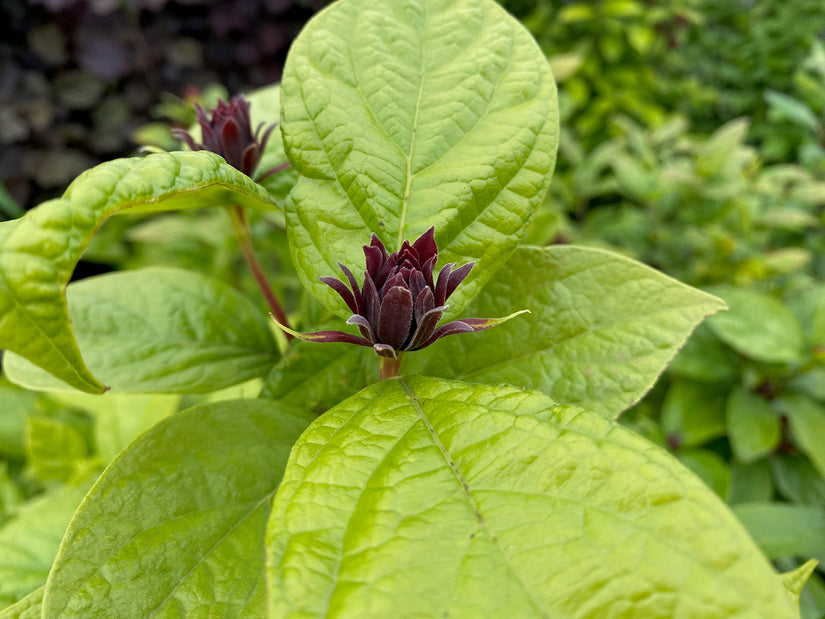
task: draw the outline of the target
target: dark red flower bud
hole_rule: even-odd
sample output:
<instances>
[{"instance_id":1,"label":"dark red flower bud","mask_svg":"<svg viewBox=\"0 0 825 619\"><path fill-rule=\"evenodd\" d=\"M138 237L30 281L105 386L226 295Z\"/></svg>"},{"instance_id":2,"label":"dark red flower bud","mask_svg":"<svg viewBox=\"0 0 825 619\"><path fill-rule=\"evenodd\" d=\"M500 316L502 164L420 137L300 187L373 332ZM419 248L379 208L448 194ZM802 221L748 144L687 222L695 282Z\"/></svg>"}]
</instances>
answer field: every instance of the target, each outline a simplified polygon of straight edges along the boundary
<instances>
[{"instance_id":1,"label":"dark red flower bud","mask_svg":"<svg viewBox=\"0 0 825 619\"><path fill-rule=\"evenodd\" d=\"M265 123L260 123L253 134L251 126L249 112L250 104L240 95L233 98L229 103L219 100L215 109L207 113L199 104L195 104L198 122L202 133L202 143L197 143L187 131L180 129L173 129L174 136L186 142L192 150L207 150L220 155L231 165L248 176L252 176L261 159L267 142L277 123L272 124L263 131Z\"/></svg>"},{"instance_id":2,"label":"dark red flower bud","mask_svg":"<svg viewBox=\"0 0 825 619\"><path fill-rule=\"evenodd\" d=\"M518 312L503 318L486 319L476 318L458 320L436 327L447 307L446 301L474 267L472 262L454 269L455 263L450 263L441 268L436 279L433 274L438 255L432 227L412 244L405 240L400 250L389 254L380 239L373 233L369 246L364 246L366 265L363 287L359 285L349 268L339 264L347 282L331 277L319 278L337 292L354 314L346 322L358 327L361 337L333 330L301 334L280 325L283 330L302 340L320 342L344 342L373 347L379 356L395 359L403 352L421 349L448 335L478 331L493 327L523 312Z\"/></svg>"}]
</instances>

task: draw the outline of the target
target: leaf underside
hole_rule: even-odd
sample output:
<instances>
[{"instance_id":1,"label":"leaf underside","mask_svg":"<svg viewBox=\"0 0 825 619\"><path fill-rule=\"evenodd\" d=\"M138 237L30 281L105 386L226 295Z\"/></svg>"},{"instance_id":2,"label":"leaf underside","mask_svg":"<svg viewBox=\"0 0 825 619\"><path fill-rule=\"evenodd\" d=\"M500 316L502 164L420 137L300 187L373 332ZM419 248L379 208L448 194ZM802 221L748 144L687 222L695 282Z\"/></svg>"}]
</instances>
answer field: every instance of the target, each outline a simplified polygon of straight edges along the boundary
<instances>
[{"instance_id":1,"label":"leaf underside","mask_svg":"<svg viewBox=\"0 0 825 619\"><path fill-rule=\"evenodd\" d=\"M276 206L266 191L212 153L202 152L155 153L146 157L120 159L102 164L83 173L72 183L61 198L49 201L33 209L20 219L0 224L0 349L12 350L76 388L84 391L100 393L105 388L84 363L72 331L64 293L74 268L95 232L109 216L127 210L142 212L239 204L247 208L272 209Z\"/></svg>"},{"instance_id":2,"label":"leaf underside","mask_svg":"<svg viewBox=\"0 0 825 619\"><path fill-rule=\"evenodd\" d=\"M515 249L550 182L558 140L558 113L555 85L545 57L525 28L491 0L400 0L392 2L342 0L312 18L294 43L286 63L282 85L282 129L286 154L301 176L285 205L292 258L306 287L330 309L344 316L346 307L317 277L337 274L339 261L357 271L363 263L362 247L375 232L391 250L435 227L441 263L477 261L474 270L450 300L454 313L473 297Z\"/></svg>"},{"instance_id":3,"label":"leaf underside","mask_svg":"<svg viewBox=\"0 0 825 619\"><path fill-rule=\"evenodd\" d=\"M209 392L266 375L278 359L277 347L266 318L248 298L227 284L191 271L173 268L154 267L93 277L71 284L67 290L68 308L81 353L93 373L116 393L165 392L186 393ZM15 382L31 389L46 390L65 390L71 387L20 356L8 353L3 360L5 373Z\"/></svg>"},{"instance_id":4,"label":"leaf underside","mask_svg":"<svg viewBox=\"0 0 825 619\"><path fill-rule=\"evenodd\" d=\"M794 599L725 504L670 455L606 418L571 407L557 406L544 394L507 387L472 385L422 376L378 382L316 419L295 445L274 502L267 533L267 582L271 617L395 616L400 608L409 616L603 617L607 616L706 617L797 617Z\"/></svg>"}]
</instances>

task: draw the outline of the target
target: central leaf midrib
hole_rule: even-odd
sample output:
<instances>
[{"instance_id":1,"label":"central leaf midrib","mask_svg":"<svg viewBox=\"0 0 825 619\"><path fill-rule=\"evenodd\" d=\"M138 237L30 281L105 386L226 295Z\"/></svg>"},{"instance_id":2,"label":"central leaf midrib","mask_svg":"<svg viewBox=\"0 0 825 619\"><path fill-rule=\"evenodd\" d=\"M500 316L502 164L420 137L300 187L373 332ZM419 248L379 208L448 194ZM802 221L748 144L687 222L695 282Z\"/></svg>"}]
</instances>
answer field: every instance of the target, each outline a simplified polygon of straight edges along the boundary
<instances>
[{"instance_id":1,"label":"central leaf midrib","mask_svg":"<svg viewBox=\"0 0 825 619\"><path fill-rule=\"evenodd\" d=\"M409 151L406 156L406 184L399 217L399 229L396 249L400 250L404 240L404 231L406 223L406 214L409 202L413 177L412 164L413 156L415 148L415 143L423 92L425 74L424 63L424 51L422 47L421 54L421 65L419 86L411 130ZM424 31L426 27L427 16L425 11L424 22Z\"/></svg>"},{"instance_id":2,"label":"central leaf midrib","mask_svg":"<svg viewBox=\"0 0 825 619\"><path fill-rule=\"evenodd\" d=\"M542 606L533 596L531 591L520 575L509 562L509 557L498 544L497 537L486 522L479 506L472 494L468 483L437 434L429 419L424 412L416 395L401 377L398 381L406 393L414 410L427 429L446 462L464 491L467 500L480 527L486 531L492 544L505 560L509 569L516 578L533 606L540 611Z\"/></svg>"}]
</instances>

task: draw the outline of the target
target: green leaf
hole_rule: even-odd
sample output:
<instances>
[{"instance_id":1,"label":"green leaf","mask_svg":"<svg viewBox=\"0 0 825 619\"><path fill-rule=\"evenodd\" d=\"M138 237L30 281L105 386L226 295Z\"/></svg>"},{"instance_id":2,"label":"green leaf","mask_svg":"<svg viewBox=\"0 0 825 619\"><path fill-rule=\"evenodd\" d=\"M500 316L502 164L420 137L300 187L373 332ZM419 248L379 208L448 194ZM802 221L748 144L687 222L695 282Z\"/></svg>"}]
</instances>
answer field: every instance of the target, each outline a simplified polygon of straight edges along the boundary
<instances>
[{"instance_id":1,"label":"green leaf","mask_svg":"<svg viewBox=\"0 0 825 619\"><path fill-rule=\"evenodd\" d=\"M709 450L697 449L679 451L677 455L678 460L705 482L722 500L727 499L731 484L731 473L724 460L717 454Z\"/></svg>"},{"instance_id":2,"label":"green leaf","mask_svg":"<svg viewBox=\"0 0 825 619\"><path fill-rule=\"evenodd\" d=\"M117 394L109 392L99 396L74 391L55 394L55 398L66 406L86 409L95 415L94 436L98 455L104 464L108 464L139 435L176 411L181 400L181 396L156 394Z\"/></svg>"},{"instance_id":3,"label":"green leaf","mask_svg":"<svg viewBox=\"0 0 825 619\"><path fill-rule=\"evenodd\" d=\"M813 400L804 395L789 393L781 397L779 401L779 408L787 417L794 442L799 449L809 457L812 463L822 477L825 477L825 434L825 408Z\"/></svg>"},{"instance_id":4,"label":"green leaf","mask_svg":"<svg viewBox=\"0 0 825 619\"><path fill-rule=\"evenodd\" d=\"M731 480L730 489L728 495L728 503L732 505L739 503L754 502L767 502L773 497L774 491L771 467L767 460L760 460L747 465L736 463L730 465Z\"/></svg>"},{"instance_id":5,"label":"green leaf","mask_svg":"<svg viewBox=\"0 0 825 619\"><path fill-rule=\"evenodd\" d=\"M252 127L257 127L262 122L267 126L280 120L281 109L280 102L281 98L280 85L275 84L254 91L245 96L250 105L250 123ZM278 166L288 163L284 149L282 135L277 128L270 135L256 173L261 175ZM298 175L294 169L290 168L264 178L260 183L280 204L285 199L289 191L295 183Z\"/></svg>"},{"instance_id":6,"label":"green leaf","mask_svg":"<svg viewBox=\"0 0 825 619\"><path fill-rule=\"evenodd\" d=\"M271 209L276 207L266 191L212 153L204 152L157 153L141 158L120 159L99 165L81 174L68 188L62 198L46 202L33 209L20 219L0 224L0 348L15 352L80 390L97 393L104 391L104 387L85 365L72 332L64 292L73 270L94 233L109 216L125 211L152 211L238 204L248 208Z\"/></svg>"},{"instance_id":7,"label":"green leaf","mask_svg":"<svg viewBox=\"0 0 825 619\"><path fill-rule=\"evenodd\" d=\"M724 436L726 431L725 410L725 393L710 385L682 380L674 380L668 389L662 409L661 420L662 428L671 444L675 446L694 446L701 445L717 437Z\"/></svg>"},{"instance_id":8,"label":"green leaf","mask_svg":"<svg viewBox=\"0 0 825 619\"><path fill-rule=\"evenodd\" d=\"M290 346L288 351L271 372L261 392L261 397L276 399L299 406L316 414L321 414L336 404L378 379L378 359L373 350L339 343L322 345L295 340Z\"/></svg>"},{"instance_id":9,"label":"green leaf","mask_svg":"<svg viewBox=\"0 0 825 619\"><path fill-rule=\"evenodd\" d=\"M781 454L772 458L770 462L772 474L778 490L785 499L791 502L817 507L825 513L825 480L811 464L809 460L801 455Z\"/></svg>"},{"instance_id":10,"label":"green leaf","mask_svg":"<svg viewBox=\"0 0 825 619\"><path fill-rule=\"evenodd\" d=\"M76 617L185 616L263 616L264 592L263 580L264 532L272 497L280 481L290 448L313 416L269 400L232 400L198 406L166 419L138 439L112 463L84 501L67 531L48 581L44 601L44 616Z\"/></svg>"},{"instance_id":11,"label":"green leaf","mask_svg":"<svg viewBox=\"0 0 825 619\"><path fill-rule=\"evenodd\" d=\"M44 587L43 585L14 604L0 611L0 619L40 619L42 610L42 602Z\"/></svg>"},{"instance_id":12,"label":"green leaf","mask_svg":"<svg viewBox=\"0 0 825 619\"><path fill-rule=\"evenodd\" d=\"M570 407L558 406L539 392L418 377L378 382L319 417L296 443L274 502L268 529L267 582L271 617L394 617L401 608L407 616L599 617L635 614L639 616L797 616L793 597L722 501L671 456L608 419Z\"/></svg>"},{"instance_id":13,"label":"green leaf","mask_svg":"<svg viewBox=\"0 0 825 619\"><path fill-rule=\"evenodd\" d=\"M774 122L779 121L787 121L809 130L814 131L819 127L820 121L812 110L804 103L786 94L772 90L766 90L764 96L765 100L769 105L772 118Z\"/></svg>"},{"instance_id":14,"label":"green leaf","mask_svg":"<svg viewBox=\"0 0 825 619\"><path fill-rule=\"evenodd\" d=\"M432 347L421 372L479 382L504 382L543 391L560 403L578 405L612 418L640 399L650 388L694 328L706 316L724 307L719 300L674 280L642 264L601 250L570 246L555 246L542 249L521 247L463 314L482 317L501 316L524 308L532 311L488 332L445 339ZM410 354L409 364L422 363Z\"/></svg>"},{"instance_id":15,"label":"green leaf","mask_svg":"<svg viewBox=\"0 0 825 619\"><path fill-rule=\"evenodd\" d=\"M26 444L27 458L34 473L42 482L63 481L71 477L90 452L82 434L70 424L59 419L33 416L27 418Z\"/></svg>"},{"instance_id":16,"label":"green leaf","mask_svg":"<svg viewBox=\"0 0 825 619\"><path fill-rule=\"evenodd\" d=\"M9 598L13 601L19 600L45 583L67 525L80 502L97 477L96 473L90 473L69 484L63 485L20 506L14 518L0 527L0 599Z\"/></svg>"},{"instance_id":17,"label":"green leaf","mask_svg":"<svg viewBox=\"0 0 825 619\"><path fill-rule=\"evenodd\" d=\"M735 387L729 394L726 407L727 423L727 431L732 448L737 458L744 463L750 463L771 452L777 447L781 438L781 425L779 417L769 402L764 398L750 391L740 387Z\"/></svg>"},{"instance_id":18,"label":"green leaf","mask_svg":"<svg viewBox=\"0 0 825 619\"><path fill-rule=\"evenodd\" d=\"M717 382L728 382L739 376L738 357L731 349L723 344L707 325L703 323L698 326L668 367L668 373L684 378L696 381L716 383Z\"/></svg>"},{"instance_id":19,"label":"green leaf","mask_svg":"<svg viewBox=\"0 0 825 619\"><path fill-rule=\"evenodd\" d=\"M545 57L526 29L492 0L467 0L458 4L444 0L342 0L316 15L293 43L285 65L282 86L282 128L287 156L301 176L285 204L291 253L304 285L330 309L342 316L349 315L339 297L317 277L338 274L338 261L357 271L364 262L361 248L375 232L391 251L434 226L442 263L477 261L474 270L451 298L452 311L458 312L511 255L535 213L550 181L558 140L558 113L555 84Z\"/></svg>"},{"instance_id":20,"label":"green leaf","mask_svg":"<svg viewBox=\"0 0 825 619\"><path fill-rule=\"evenodd\" d=\"M277 347L266 317L252 301L227 284L184 269L154 267L140 270L113 273L85 279L70 285L67 292L69 312L80 349L92 372L117 392L161 392L194 393L213 391L267 374L277 359ZM4 368L10 379L26 387L43 390L70 389L67 385L18 355L8 354L4 360Z\"/></svg>"},{"instance_id":21,"label":"green leaf","mask_svg":"<svg viewBox=\"0 0 825 619\"><path fill-rule=\"evenodd\" d=\"M825 553L825 514L819 509L811 507L778 503L750 503L733 506L734 512L763 551L770 558L789 556L809 557L816 553Z\"/></svg>"},{"instance_id":22,"label":"green leaf","mask_svg":"<svg viewBox=\"0 0 825 619\"><path fill-rule=\"evenodd\" d=\"M26 419L28 414L38 410L40 397L37 393L24 390L8 382L5 377L0 377L0 402L2 402L2 413L0 413L0 454L8 457L21 458L25 455L25 439Z\"/></svg>"},{"instance_id":23,"label":"green leaf","mask_svg":"<svg viewBox=\"0 0 825 619\"><path fill-rule=\"evenodd\" d=\"M804 337L798 321L791 311L775 298L750 290L724 285L710 288L709 291L723 298L729 306L729 311L718 314L708 320L708 324L720 339L744 356L767 363L797 363L802 360L804 349Z\"/></svg>"}]
</instances>

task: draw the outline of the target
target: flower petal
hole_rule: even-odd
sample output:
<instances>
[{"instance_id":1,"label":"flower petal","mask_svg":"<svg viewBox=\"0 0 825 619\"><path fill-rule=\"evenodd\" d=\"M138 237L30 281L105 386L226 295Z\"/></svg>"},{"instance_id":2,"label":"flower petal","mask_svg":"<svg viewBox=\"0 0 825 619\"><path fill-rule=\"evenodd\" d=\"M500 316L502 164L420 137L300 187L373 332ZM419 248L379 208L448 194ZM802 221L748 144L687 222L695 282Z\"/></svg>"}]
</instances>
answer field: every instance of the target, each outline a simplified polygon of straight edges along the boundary
<instances>
[{"instance_id":1,"label":"flower petal","mask_svg":"<svg viewBox=\"0 0 825 619\"><path fill-rule=\"evenodd\" d=\"M409 289L403 286L393 286L384 294L381 304L377 333L379 342L389 345L398 350L406 341L411 329L413 314L413 300Z\"/></svg>"},{"instance_id":2,"label":"flower petal","mask_svg":"<svg viewBox=\"0 0 825 619\"><path fill-rule=\"evenodd\" d=\"M369 340L374 343L376 340L372 327L367 319L363 316L359 314L355 314L346 320L346 324L357 325L362 335Z\"/></svg>"},{"instance_id":3,"label":"flower petal","mask_svg":"<svg viewBox=\"0 0 825 619\"><path fill-rule=\"evenodd\" d=\"M327 276L319 277L319 280L331 287L344 301L352 312L356 314L360 313L360 309L352 292L343 282L333 277Z\"/></svg>"},{"instance_id":4,"label":"flower petal","mask_svg":"<svg viewBox=\"0 0 825 619\"><path fill-rule=\"evenodd\" d=\"M455 263L448 263L442 267L438 275L435 290L435 303L442 306L445 302L447 297L447 293L450 275Z\"/></svg>"},{"instance_id":5,"label":"flower petal","mask_svg":"<svg viewBox=\"0 0 825 619\"><path fill-rule=\"evenodd\" d=\"M412 246L417 251L419 262L422 265L432 258L437 259L437 247L434 236L434 227L431 227L415 241Z\"/></svg>"},{"instance_id":6,"label":"flower petal","mask_svg":"<svg viewBox=\"0 0 825 619\"><path fill-rule=\"evenodd\" d=\"M443 312L447 310L448 306L440 306L431 309L423 314L415 332L403 349L406 350L416 350L425 346L424 342L427 342L432 336L439 320L442 318Z\"/></svg>"},{"instance_id":7,"label":"flower petal","mask_svg":"<svg viewBox=\"0 0 825 619\"><path fill-rule=\"evenodd\" d=\"M229 164L241 171L241 162L243 154L243 144L241 136L240 128L234 118L229 118L222 127L221 132L221 139L222 149L220 153Z\"/></svg>"},{"instance_id":8,"label":"flower petal","mask_svg":"<svg viewBox=\"0 0 825 619\"><path fill-rule=\"evenodd\" d=\"M390 345L380 343L376 343L373 347L375 351L378 356L388 358L397 359L397 354L395 350Z\"/></svg>"},{"instance_id":9,"label":"flower petal","mask_svg":"<svg viewBox=\"0 0 825 619\"><path fill-rule=\"evenodd\" d=\"M435 308L433 291L429 287L425 287L418 295L415 295L414 314L416 324L420 324L421 321L426 313Z\"/></svg>"},{"instance_id":10,"label":"flower petal","mask_svg":"<svg viewBox=\"0 0 825 619\"><path fill-rule=\"evenodd\" d=\"M253 142L247 146L243 152L240 163L240 170L246 175L251 177L260 159L260 151L257 144Z\"/></svg>"},{"instance_id":11,"label":"flower petal","mask_svg":"<svg viewBox=\"0 0 825 619\"><path fill-rule=\"evenodd\" d=\"M444 302L448 299L458 286L467 276L474 266L474 262L470 262L454 270L450 275L447 286L446 296L443 302Z\"/></svg>"},{"instance_id":12,"label":"flower petal","mask_svg":"<svg viewBox=\"0 0 825 619\"><path fill-rule=\"evenodd\" d=\"M505 317L497 318L472 318L459 320L448 323L436 329L430 338L423 344L409 350L417 350L428 346L441 338L449 335L479 331L491 328L501 324L521 314L530 313L530 310L521 310Z\"/></svg>"},{"instance_id":13,"label":"flower petal","mask_svg":"<svg viewBox=\"0 0 825 619\"><path fill-rule=\"evenodd\" d=\"M362 293L362 301L363 309L357 313L365 316L371 325L376 325L380 314L381 300L377 289L369 273L365 273L365 278Z\"/></svg>"},{"instance_id":14,"label":"flower petal","mask_svg":"<svg viewBox=\"0 0 825 619\"><path fill-rule=\"evenodd\" d=\"M272 318L283 331L301 340L305 341L321 343L347 343L370 347L374 346L371 342L362 337L338 331L327 330L309 333L300 333L289 328L279 322L273 314L269 314Z\"/></svg>"}]
</instances>

